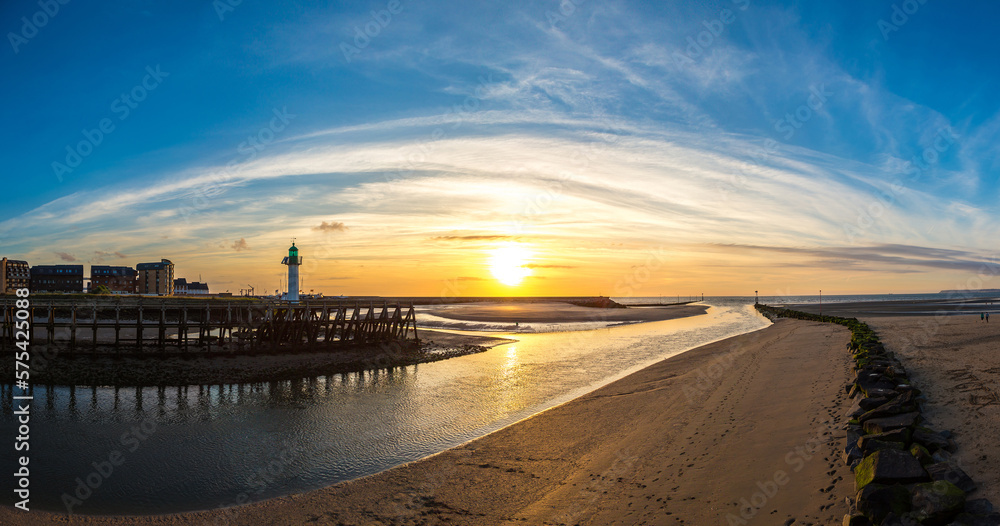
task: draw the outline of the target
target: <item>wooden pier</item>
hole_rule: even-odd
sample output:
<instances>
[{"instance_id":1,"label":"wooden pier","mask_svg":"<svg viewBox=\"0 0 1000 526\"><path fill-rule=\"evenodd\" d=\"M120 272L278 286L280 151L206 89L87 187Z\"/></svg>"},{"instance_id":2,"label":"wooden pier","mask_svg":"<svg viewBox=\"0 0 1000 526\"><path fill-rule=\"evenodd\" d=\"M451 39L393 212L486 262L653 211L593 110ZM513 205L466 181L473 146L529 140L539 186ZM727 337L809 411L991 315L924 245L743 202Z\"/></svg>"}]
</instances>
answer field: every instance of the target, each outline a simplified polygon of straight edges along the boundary
<instances>
[{"instance_id":1,"label":"wooden pier","mask_svg":"<svg viewBox=\"0 0 1000 526\"><path fill-rule=\"evenodd\" d=\"M243 354L336 350L350 346L359 346L418 340L414 308L398 304L366 305L324 301L308 301L297 304L258 301L180 300L169 298L118 298L30 299L31 348L56 348L63 352L100 355L175 354L204 353ZM0 333L0 351L6 353L16 351L16 297L0 297L3 324Z\"/></svg>"}]
</instances>

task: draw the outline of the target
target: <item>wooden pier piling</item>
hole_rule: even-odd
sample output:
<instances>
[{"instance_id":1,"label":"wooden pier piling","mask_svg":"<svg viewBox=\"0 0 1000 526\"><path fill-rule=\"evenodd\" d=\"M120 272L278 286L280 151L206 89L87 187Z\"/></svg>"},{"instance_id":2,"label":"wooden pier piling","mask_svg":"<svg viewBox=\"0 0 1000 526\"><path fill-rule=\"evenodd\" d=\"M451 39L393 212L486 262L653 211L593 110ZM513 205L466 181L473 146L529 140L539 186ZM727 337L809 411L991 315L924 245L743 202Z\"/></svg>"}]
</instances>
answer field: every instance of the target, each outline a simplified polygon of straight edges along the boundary
<instances>
[{"instance_id":1,"label":"wooden pier piling","mask_svg":"<svg viewBox=\"0 0 1000 526\"><path fill-rule=\"evenodd\" d=\"M154 350L160 355L206 353L245 354L272 352L333 351L345 347L417 340L416 320L413 306L385 303L381 306L310 301L306 303L260 302L209 300L198 302L168 298L144 298L31 299L32 346L45 346L77 354L108 355L142 355ZM10 352L15 348L15 298L0 296L0 351ZM146 336L151 329L156 332L153 338Z\"/></svg>"}]
</instances>

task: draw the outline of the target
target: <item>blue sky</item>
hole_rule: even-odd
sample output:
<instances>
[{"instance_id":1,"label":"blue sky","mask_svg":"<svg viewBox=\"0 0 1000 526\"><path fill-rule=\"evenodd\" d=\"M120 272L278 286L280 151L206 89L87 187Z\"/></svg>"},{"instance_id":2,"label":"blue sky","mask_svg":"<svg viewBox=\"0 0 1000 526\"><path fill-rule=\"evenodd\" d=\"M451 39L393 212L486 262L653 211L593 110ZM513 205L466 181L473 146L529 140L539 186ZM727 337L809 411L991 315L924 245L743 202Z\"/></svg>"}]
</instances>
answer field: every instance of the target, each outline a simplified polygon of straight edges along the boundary
<instances>
[{"instance_id":1,"label":"blue sky","mask_svg":"<svg viewBox=\"0 0 1000 526\"><path fill-rule=\"evenodd\" d=\"M129 264L169 257L189 279L201 274L216 290L278 287L281 253L296 236L307 260L306 286L335 294L516 294L737 294L758 289L775 293L932 291L994 284L998 115L995 21L1000 8L973 2L766 2L751 0L688 2L263 2L68 2L51 16L36 2L5 2L0 8L7 123L2 129L5 190L0 198L0 253L38 263ZM526 247L532 275L518 290L499 289L488 268L490 250L513 243Z\"/></svg>"}]
</instances>

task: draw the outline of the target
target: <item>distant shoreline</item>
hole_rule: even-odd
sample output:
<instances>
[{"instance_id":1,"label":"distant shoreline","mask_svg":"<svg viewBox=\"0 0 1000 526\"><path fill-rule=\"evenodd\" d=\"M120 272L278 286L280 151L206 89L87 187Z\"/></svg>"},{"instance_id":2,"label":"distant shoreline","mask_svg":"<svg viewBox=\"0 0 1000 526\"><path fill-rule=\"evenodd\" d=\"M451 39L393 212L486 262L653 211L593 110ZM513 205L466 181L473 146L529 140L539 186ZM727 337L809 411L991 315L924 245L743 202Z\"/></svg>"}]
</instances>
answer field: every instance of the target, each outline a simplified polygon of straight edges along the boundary
<instances>
[{"instance_id":1,"label":"distant shoreline","mask_svg":"<svg viewBox=\"0 0 1000 526\"><path fill-rule=\"evenodd\" d=\"M789 303L783 306L792 309L810 313L844 317L937 316L976 315L982 312L1000 312L1000 303L994 303L995 299L991 297L979 297L971 298L964 297L960 298L925 300L904 300L857 302L849 302L818 304L801 304Z\"/></svg>"}]
</instances>

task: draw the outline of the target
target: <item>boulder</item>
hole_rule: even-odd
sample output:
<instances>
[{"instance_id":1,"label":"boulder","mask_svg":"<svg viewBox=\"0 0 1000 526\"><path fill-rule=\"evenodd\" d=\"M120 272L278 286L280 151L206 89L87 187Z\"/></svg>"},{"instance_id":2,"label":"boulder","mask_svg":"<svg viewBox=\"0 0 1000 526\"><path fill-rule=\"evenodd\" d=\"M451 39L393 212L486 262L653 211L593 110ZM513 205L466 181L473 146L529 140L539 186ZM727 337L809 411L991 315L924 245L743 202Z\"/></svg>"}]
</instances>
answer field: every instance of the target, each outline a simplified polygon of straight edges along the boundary
<instances>
[{"instance_id":1,"label":"boulder","mask_svg":"<svg viewBox=\"0 0 1000 526\"><path fill-rule=\"evenodd\" d=\"M890 512L898 515L902 515L910 511L912 506L910 493L904 486L896 485L868 484L857 495L856 501L857 510L866 516L875 524L880 524Z\"/></svg>"},{"instance_id":2,"label":"boulder","mask_svg":"<svg viewBox=\"0 0 1000 526\"><path fill-rule=\"evenodd\" d=\"M842 459L845 464L850 465L854 462L858 461L864 457L864 453L856 444L852 443L848 443L844 450L842 454Z\"/></svg>"},{"instance_id":3,"label":"boulder","mask_svg":"<svg viewBox=\"0 0 1000 526\"><path fill-rule=\"evenodd\" d=\"M897 429L914 426L920 417L920 414L916 412L911 412L892 416L880 418L874 418L864 422L863 427L866 433L872 434L883 433Z\"/></svg>"},{"instance_id":4,"label":"boulder","mask_svg":"<svg viewBox=\"0 0 1000 526\"><path fill-rule=\"evenodd\" d=\"M858 399L858 405L865 411L869 411L878 407L890 401L890 398L882 396L884 397L864 398Z\"/></svg>"},{"instance_id":5,"label":"boulder","mask_svg":"<svg viewBox=\"0 0 1000 526\"><path fill-rule=\"evenodd\" d=\"M845 426L848 444L856 444L858 440L865 433L860 425L853 425L849 424Z\"/></svg>"},{"instance_id":6,"label":"boulder","mask_svg":"<svg viewBox=\"0 0 1000 526\"><path fill-rule=\"evenodd\" d=\"M912 393L901 393L901 394L881 405L864 413L857 418L861 423L874 418L880 418L917 411L916 403L914 402Z\"/></svg>"},{"instance_id":7,"label":"boulder","mask_svg":"<svg viewBox=\"0 0 1000 526\"><path fill-rule=\"evenodd\" d=\"M950 482L944 481L933 482L917 484L914 488L912 494L912 508L914 517L921 521L923 525L932 526L949 524L964 508L966 497L965 492Z\"/></svg>"},{"instance_id":8,"label":"boulder","mask_svg":"<svg viewBox=\"0 0 1000 526\"><path fill-rule=\"evenodd\" d=\"M882 433L863 435L858 438L857 445L863 449L865 448L865 443L872 440L877 440L889 442L898 442L904 444L910 443L910 429L902 428Z\"/></svg>"},{"instance_id":9,"label":"boulder","mask_svg":"<svg viewBox=\"0 0 1000 526\"><path fill-rule=\"evenodd\" d=\"M902 365L898 364L894 364L886 369L885 373L886 375L895 379L904 379L908 377L905 370Z\"/></svg>"},{"instance_id":10,"label":"boulder","mask_svg":"<svg viewBox=\"0 0 1000 526\"><path fill-rule=\"evenodd\" d=\"M949 445L949 439L944 437L940 434L926 427L918 427L913 430L912 440L924 446L932 453L938 450L944 449L948 449Z\"/></svg>"},{"instance_id":11,"label":"boulder","mask_svg":"<svg viewBox=\"0 0 1000 526\"><path fill-rule=\"evenodd\" d=\"M935 463L935 461L925 447L917 443L913 443L909 449L910 453L926 468L927 465Z\"/></svg>"},{"instance_id":12,"label":"boulder","mask_svg":"<svg viewBox=\"0 0 1000 526\"><path fill-rule=\"evenodd\" d=\"M851 406L845 414L848 419L856 419L866 411L860 407L860 402L863 399L855 399Z\"/></svg>"},{"instance_id":13,"label":"boulder","mask_svg":"<svg viewBox=\"0 0 1000 526\"><path fill-rule=\"evenodd\" d=\"M967 501L965 507L965 512L976 515L986 515L992 513L994 510L992 503L985 498L976 499Z\"/></svg>"},{"instance_id":14,"label":"boulder","mask_svg":"<svg viewBox=\"0 0 1000 526\"><path fill-rule=\"evenodd\" d=\"M944 462L952 459L953 455L947 451L942 449L943 450L934 451L932 454L932 459L936 462Z\"/></svg>"},{"instance_id":15,"label":"boulder","mask_svg":"<svg viewBox=\"0 0 1000 526\"><path fill-rule=\"evenodd\" d=\"M871 483L889 484L900 483L922 482L928 479L926 472L917 460L907 452L893 449L888 449L873 453L865 457L854 469L855 476L856 490L860 492L866 486Z\"/></svg>"},{"instance_id":16,"label":"boulder","mask_svg":"<svg viewBox=\"0 0 1000 526\"><path fill-rule=\"evenodd\" d=\"M872 526L872 524L864 515L860 514L849 514L844 516L842 524L844 526Z\"/></svg>"},{"instance_id":17,"label":"boulder","mask_svg":"<svg viewBox=\"0 0 1000 526\"><path fill-rule=\"evenodd\" d=\"M860 390L868 397L888 396L894 393L896 383L886 378L879 374L873 373L867 373L863 371L859 373L856 382Z\"/></svg>"},{"instance_id":18,"label":"boulder","mask_svg":"<svg viewBox=\"0 0 1000 526\"><path fill-rule=\"evenodd\" d=\"M949 461L929 465L924 468L933 481L946 481L952 483L966 493L970 493L978 489L975 483L955 462Z\"/></svg>"},{"instance_id":19,"label":"boulder","mask_svg":"<svg viewBox=\"0 0 1000 526\"><path fill-rule=\"evenodd\" d=\"M983 515L972 514L967 512L962 512L950 523L950 526L1000 526L1000 513L991 513Z\"/></svg>"},{"instance_id":20,"label":"boulder","mask_svg":"<svg viewBox=\"0 0 1000 526\"><path fill-rule=\"evenodd\" d=\"M863 392L870 396L887 397L896 394L895 385L889 387L872 387Z\"/></svg>"},{"instance_id":21,"label":"boulder","mask_svg":"<svg viewBox=\"0 0 1000 526\"><path fill-rule=\"evenodd\" d=\"M908 514L901 516L890 512L882 522L880 526L917 526L917 521Z\"/></svg>"},{"instance_id":22,"label":"boulder","mask_svg":"<svg viewBox=\"0 0 1000 526\"><path fill-rule=\"evenodd\" d=\"M868 440L864 442L864 446L859 448L863 456L866 456L877 451L888 450L905 450L905 444L900 442L880 440L876 439L874 440Z\"/></svg>"}]
</instances>

